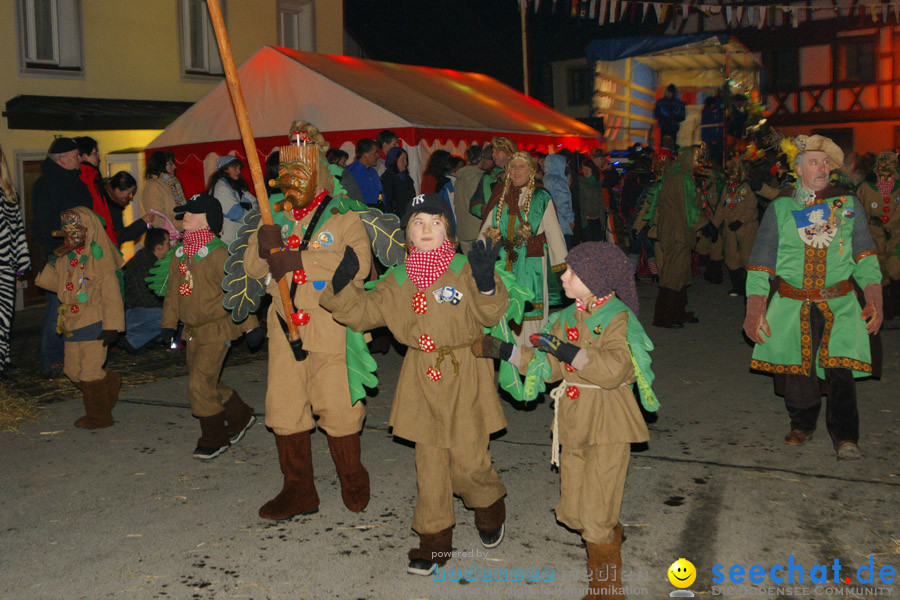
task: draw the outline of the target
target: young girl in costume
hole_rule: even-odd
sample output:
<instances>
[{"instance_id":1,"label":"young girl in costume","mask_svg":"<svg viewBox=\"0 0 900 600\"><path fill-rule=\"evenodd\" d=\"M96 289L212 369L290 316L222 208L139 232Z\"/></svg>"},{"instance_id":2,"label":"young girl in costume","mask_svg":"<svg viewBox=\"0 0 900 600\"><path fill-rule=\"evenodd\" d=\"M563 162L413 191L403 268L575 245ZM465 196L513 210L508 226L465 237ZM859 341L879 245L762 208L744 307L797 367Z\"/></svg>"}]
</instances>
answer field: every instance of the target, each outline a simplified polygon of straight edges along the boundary
<instances>
[{"instance_id":1,"label":"young girl in costume","mask_svg":"<svg viewBox=\"0 0 900 600\"><path fill-rule=\"evenodd\" d=\"M544 389L544 382L563 381L550 395L555 400L552 463L560 466L561 494L555 509L558 520L581 535L586 543L592 584L587 599L624 597L620 579L622 530L619 520L631 443L648 441L648 431L631 389L637 379L645 409L653 411L659 407L650 385L653 379L648 352L654 347L636 317L638 300L630 263L622 250L610 243L588 242L575 247L566 257L567 268L562 277L563 290L575 303L552 315L542 332L529 337L535 348L514 346L487 335L473 347L476 355L502 358L517 365L526 373L525 394L533 398Z\"/></svg>"},{"instance_id":2,"label":"young girl in costume","mask_svg":"<svg viewBox=\"0 0 900 600\"><path fill-rule=\"evenodd\" d=\"M408 346L388 423L396 436L415 442L418 497L411 526L420 536L419 546L409 552L408 573L426 575L447 562L452 550L453 494L459 495L475 513L475 522L483 545L490 549L500 544L504 535L506 490L490 463L489 435L507 426L495 386L492 360L475 357L468 349L487 327L497 325L507 311L508 293L495 269L496 248L478 241L467 257L454 254L455 242L449 205L438 194L417 195L401 222L406 227L408 256L405 264L391 268L368 292L350 282L358 268L356 256L349 250L319 300L322 306L332 311L335 319L359 331L386 325L398 341Z\"/></svg>"}]
</instances>

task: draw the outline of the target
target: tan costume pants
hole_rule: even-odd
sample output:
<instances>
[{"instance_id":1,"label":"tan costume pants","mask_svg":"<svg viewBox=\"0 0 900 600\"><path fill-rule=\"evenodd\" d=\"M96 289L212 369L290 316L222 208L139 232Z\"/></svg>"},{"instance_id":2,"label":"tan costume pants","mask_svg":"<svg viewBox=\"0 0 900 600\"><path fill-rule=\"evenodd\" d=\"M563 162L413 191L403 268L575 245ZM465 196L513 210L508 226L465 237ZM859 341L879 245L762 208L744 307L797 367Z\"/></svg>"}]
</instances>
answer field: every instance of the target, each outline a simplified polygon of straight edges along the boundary
<instances>
[{"instance_id":1,"label":"tan costume pants","mask_svg":"<svg viewBox=\"0 0 900 600\"><path fill-rule=\"evenodd\" d=\"M224 341L202 343L190 339L186 344L186 355L188 371L188 395L192 413L197 417L207 417L216 415L224 411L224 403L229 400L234 391L219 381L221 372L228 348Z\"/></svg>"},{"instance_id":2,"label":"tan costume pants","mask_svg":"<svg viewBox=\"0 0 900 600\"><path fill-rule=\"evenodd\" d=\"M884 229L880 227L874 226L869 228L877 251L877 256L883 277L882 284L889 284L889 279L896 280L900 279L900 260L893 254L896 241L887 239Z\"/></svg>"},{"instance_id":3,"label":"tan costume pants","mask_svg":"<svg viewBox=\"0 0 900 600\"><path fill-rule=\"evenodd\" d=\"M612 541L615 527L619 521L625 482L630 456L630 443L612 443L568 449L562 448L560 459L561 489L560 499L555 508L557 519L574 530L581 531L585 541L601 545Z\"/></svg>"},{"instance_id":4,"label":"tan costume pants","mask_svg":"<svg viewBox=\"0 0 900 600\"><path fill-rule=\"evenodd\" d=\"M313 415L319 416L318 424L329 436L340 437L361 432L365 414L365 405L361 400L352 406L350 396L345 355L310 352L304 361L296 361L285 336L279 328L270 333L266 403L266 424L278 435L290 435L314 429L317 425ZM269 323L277 327L277 319Z\"/></svg>"},{"instance_id":5,"label":"tan costume pants","mask_svg":"<svg viewBox=\"0 0 900 600\"><path fill-rule=\"evenodd\" d=\"M701 255L709 255L709 259L715 261L722 260L724 255L724 237L721 232L715 243L711 242L707 237L700 235L697 240L694 251Z\"/></svg>"},{"instance_id":6,"label":"tan costume pants","mask_svg":"<svg viewBox=\"0 0 900 600\"><path fill-rule=\"evenodd\" d=\"M746 269L758 229L758 223L754 221L752 222L743 224L737 231L731 231L726 225L723 230L725 263L727 268L733 270L742 269Z\"/></svg>"},{"instance_id":7,"label":"tan costume pants","mask_svg":"<svg viewBox=\"0 0 900 600\"><path fill-rule=\"evenodd\" d=\"M107 347L103 346L102 340L94 340L96 341L70 342L64 342L64 374L73 382L97 381L105 378L106 373L103 367L107 357Z\"/></svg>"},{"instance_id":8,"label":"tan costume pants","mask_svg":"<svg viewBox=\"0 0 900 600\"><path fill-rule=\"evenodd\" d=\"M691 252L689 247L681 242L673 242L669 243L657 242L655 248L656 260L659 271L659 286L668 288L676 291L691 284Z\"/></svg>"},{"instance_id":9,"label":"tan costume pants","mask_svg":"<svg viewBox=\"0 0 900 600\"><path fill-rule=\"evenodd\" d=\"M488 447L489 441L486 437L483 441L461 444L450 449L416 443L416 462L418 497L414 512L412 527L419 534L436 533L453 526L455 522L453 494L460 496L467 508L487 508L506 494L506 489L492 465Z\"/></svg>"}]
</instances>

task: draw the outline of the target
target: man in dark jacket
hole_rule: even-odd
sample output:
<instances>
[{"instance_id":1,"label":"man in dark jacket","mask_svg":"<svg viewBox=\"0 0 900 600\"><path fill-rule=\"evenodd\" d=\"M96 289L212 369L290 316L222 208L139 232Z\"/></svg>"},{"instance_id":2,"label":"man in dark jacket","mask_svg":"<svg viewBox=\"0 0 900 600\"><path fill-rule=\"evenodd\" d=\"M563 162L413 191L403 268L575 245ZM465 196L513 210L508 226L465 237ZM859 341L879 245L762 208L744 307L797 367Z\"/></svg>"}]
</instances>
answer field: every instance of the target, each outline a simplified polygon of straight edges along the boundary
<instances>
[{"instance_id":1,"label":"man in dark jacket","mask_svg":"<svg viewBox=\"0 0 900 600\"><path fill-rule=\"evenodd\" d=\"M30 225L30 231L38 253L31 259L36 274L49 262L56 262L53 252L60 244L58 239L53 238L52 233L60 229L60 212L79 206L91 208L92 199L86 186L78 180L79 170L78 145L73 139L61 137L54 140L42 165L42 175L35 183L33 191L33 218ZM44 376L61 377L64 354L63 340L56 332L56 324L59 301L55 293L47 291L45 295L47 303L41 333L41 371Z\"/></svg>"},{"instance_id":2,"label":"man in dark jacket","mask_svg":"<svg viewBox=\"0 0 900 600\"><path fill-rule=\"evenodd\" d=\"M673 140L677 140L677 135L680 128L680 124L685 120L686 114L685 104L677 96L677 89L674 84L670 84L666 89L665 95L657 101L654 110L654 116L657 120L660 131L660 137L671 136Z\"/></svg>"}]
</instances>

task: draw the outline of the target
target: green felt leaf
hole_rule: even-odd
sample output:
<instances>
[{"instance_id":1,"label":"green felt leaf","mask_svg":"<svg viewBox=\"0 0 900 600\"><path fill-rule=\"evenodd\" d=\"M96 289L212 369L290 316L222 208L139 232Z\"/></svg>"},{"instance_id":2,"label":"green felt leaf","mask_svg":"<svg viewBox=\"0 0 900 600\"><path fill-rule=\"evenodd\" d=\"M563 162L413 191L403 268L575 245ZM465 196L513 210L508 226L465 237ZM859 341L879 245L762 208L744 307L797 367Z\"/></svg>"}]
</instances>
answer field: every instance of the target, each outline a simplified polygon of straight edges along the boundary
<instances>
[{"instance_id":1,"label":"green felt leaf","mask_svg":"<svg viewBox=\"0 0 900 600\"><path fill-rule=\"evenodd\" d=\"M265 293L265 286L263 280L253 278L247 275L244 269L244 253L249 244L249 239L252 233L258 229L260 221L260 214L257 208L245 214L236 237L228 246L229 256L225 262L225 276L222 283L222 287L226 294L223 299L223 306L232 313L232 319L236 322L240 322L246 319L250 313L257 310Z\"/></svg>"},{"instance_id":2,"label":"green felt leaf","mask_svg":"<svg viewBox=\"0 0 900 600\"><path fill-rule=\"evenodd\" d=\"M350 389L351 403L355 403L366 396L366 388L376 388L379 380L375 374L377 365L368 350L363 334L347 328L346 333L346 356L348 380Z\"/></svg>"},{"instance_id":3,"label":"green felt leaf","mask_svg":"<svg viewBox=\"0 0 900 600\"><path fill-rule=\"evenodd\" d=\"M405 233L401 227L399 218L390 212L386 214L375 208L369 208L359 212L359 216L366 229L373 252L382 264L389 267L397 265L404 261L406 252L405 243Z\"/></svg>"},{"instance_id":4,"label":"green felt leaf","mask_svg":"<svg viewBox=\"0 0 900 600\"><path fill-rule=\"evenodd\" d=\"M153 293L160 297L164 297L166 293L167 282L170 262L178 246L172 248L165 254L163 258L159 259L150 270L150 274L145 280Z\"/></svg>"}]
</instances>

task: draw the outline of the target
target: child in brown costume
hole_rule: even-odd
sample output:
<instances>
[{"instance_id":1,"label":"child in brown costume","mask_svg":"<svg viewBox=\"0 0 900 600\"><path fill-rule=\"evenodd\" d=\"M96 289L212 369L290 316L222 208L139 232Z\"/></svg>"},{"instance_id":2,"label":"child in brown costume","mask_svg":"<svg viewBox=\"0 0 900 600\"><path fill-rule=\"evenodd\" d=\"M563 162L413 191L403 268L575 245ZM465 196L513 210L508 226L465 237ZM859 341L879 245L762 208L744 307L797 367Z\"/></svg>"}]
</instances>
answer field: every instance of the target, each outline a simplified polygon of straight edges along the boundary
<instances>
[{"instance_id":1,"label":"child in brown costume","mask_svg":"<svg viewBox=\"0 0 900 600\"><path fill-rule=\"evenodd\" d=\"M360 285L348 285L359 269L353 253L348 251L320 298L321 305L333 312L334 318L359 331L386 325L398 341L408 346L389 419L394 435L415 442L418 497L411 526L420 536L420 546L410 551L408 573L428 575L450 558L454 522L453 495L459 495L475 512L475 521L483 546L493 548L500 544L505 533L505 489L491 463L488 435L507 426L495 387L493 361L473 356L468 349L472 342L503 317L508 305L508 293L494 269L497 250L478 241L468 257L454 254L455 242L449 205L437 193L416 196L400 224L407 227L407 257L405 265L394 266L366 293Z\"/></svg>"},{"instance_id":2,"label":"child in brown costume","mask_svg":"<svg viewBox=\"0 0 900 600\"><path fill-rule=\"evenodd\" d=\"M566 257L567 269L561 278L565 294L576 302L551 316L542 333L530 336L535 348L518 348L488 336L473 348L477 354L506 359L526 372L525 395L533 397L545 388L543 382L564 381L550 395L555 400L552 463L560 466L561 492L556 508L557 519L583 537L587 547L589 573L592 579L588 599L625 597L620 579L622 530L619 520L631 443L648 441L648 431L631 389L636 379L645 408L656 411L658 404L650 386L653 378L648 351L654 347L635 316L639 306L631 266L626 256L616 245L600 242L588 242L575 247Z\"/></svg>"},{"instance_id":3,"label":"child in brown costume","mask_svg":"<svg viewBox=\"0 0 900 600\"><path fill-rule=\"evenodd\" d=\"M74 422L77 427L92 429L108 427L113 424L112 410L117 400L121 379L119 373L103 371L108 346L115 343L119 331L124 331L124 308L117 272L123 263L121 255L109 239L98 217L86 207L76 207L62 212L60 216L63 230L53 235L65 238L65 244L56 251L58 258L55 264L46 266L36 278L36 285L57 293L61 302L56 330L63 336L65 343L64 373L82 392L86 415Z\"/></svg>"},{"instance_id":4,"label":"child in brown costume","mask_svg":"<svg viewBox=\"0 0 900 600\"><path fill-rule=\"evenodd\" d=\"M221 370L231 342L247 331L248 344L261 343L263 332L257 325L257 318L252 315L240 324L235 323L223 305L222 281L225 275L224 267L228 254L227 246L216 236L223 224L221 206L215 198L206 194L198 194L186 203L175 208L184 225L183 241L170 250L154 269L167 268L167 275L161 324L163 341L170 342L180 319L184 323L188 372L188 393L192 414L199 419L202 433L192 456L202 460L213 459L241 440L247 430L256 423L252 408L245 404L236 392L219 381Z\"/></svg>"}]
</instances>

